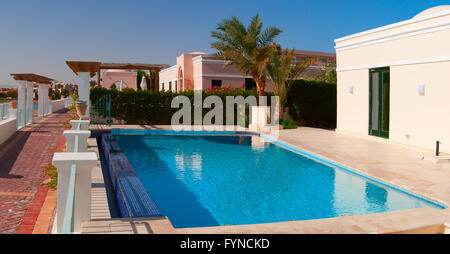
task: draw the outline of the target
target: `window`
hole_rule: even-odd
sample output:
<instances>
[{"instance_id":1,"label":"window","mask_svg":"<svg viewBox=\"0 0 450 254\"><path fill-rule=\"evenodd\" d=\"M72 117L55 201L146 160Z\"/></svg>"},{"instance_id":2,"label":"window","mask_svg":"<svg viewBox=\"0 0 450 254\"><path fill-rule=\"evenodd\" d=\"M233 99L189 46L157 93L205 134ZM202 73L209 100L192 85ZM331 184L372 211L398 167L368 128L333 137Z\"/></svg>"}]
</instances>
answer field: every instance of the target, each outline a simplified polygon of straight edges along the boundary
<instances>
[{"instance_id":1,"label":"window","mask_svg":"<svg viewBox=\"0 0 450 254\"><path fill-rule=\"evenodd\" d=\"M164 83L162 83L162 91L164 91Z\"/></svg>"},{"instance_id":2,"label":"window","mask_svg":"<svg viewBox=\"0 0 450 254\"><path fill-rule=\"evenodd\" d=\"M222 80L212 80L211 85L213 87L221 87L222 85Z\"/></svg>"},{"instance_id":3,"label":"window","mask_svg":"<svg viewBox=\"0 0 450 254\"><path fill-rule=\"evenodd\" d=\"M177 93L177 79L175 82L175 93Z\"/></svg>"},{"instance_id":4,"label":"window","mask_svg":"<svg viewBox=\"0 0 450 254\"><path fill-rule=\"evenodd\" d=\"M169 82L169 91L172 91L172 87L171 86L172 82Z\"/></svg>"}]
</instances>

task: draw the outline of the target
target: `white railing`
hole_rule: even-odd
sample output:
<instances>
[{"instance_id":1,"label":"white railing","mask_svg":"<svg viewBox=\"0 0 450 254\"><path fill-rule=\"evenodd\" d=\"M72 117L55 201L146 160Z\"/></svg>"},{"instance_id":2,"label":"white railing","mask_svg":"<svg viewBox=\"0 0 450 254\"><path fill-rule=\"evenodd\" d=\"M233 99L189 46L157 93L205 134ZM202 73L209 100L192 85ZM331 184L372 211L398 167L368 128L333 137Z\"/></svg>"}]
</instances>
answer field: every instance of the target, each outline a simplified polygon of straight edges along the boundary
<instances>
[{"instance_id":1,"label":"white railing","mask_svg":"<svg viewBox=\"0 0 450 254\"><path fill-rule=\"evenodd\" d=\"M66 234L68 234L74 232L73 223L73 215L74 211L73 209L75 198L76 175L76 166L77 166L74 162L71 166L69 178L69 182L67 196L64 213L62 231L61 233ZM78 152L78 143L79 135L75 136L73 152ZM78 131L80 131L81 125L81 123L78 123L76 129Z\"/></svg>"},{"instance_id":2,"label":"white railing","mask_svg":"<svg viewBox=\"0 0 450 254\"><path fill-rule=\"evenodd\" d=\"M9 118L8 110L9 108L9 103L1 103L0 106L0 120L3 120Z\"/></svg>"},{"instance_id":3,"label":"white railing","mask_svg":"<svg viewBox=\"0 0 450 254\"><path fill-rule=\"evenodd\" d=\"M80 232L81 228L81 221L90 219L91 185L91 170L97 163L97 156L95 152L87 152L87 140L90 135L90 131L88 131L88 121L84 120L72 120L71 123L74 129L63 131L66 138L66 143L67 153L56 153L53 159L53 163L58 169L58 190L57 213L57 233L70 234L68 233Z\"/></svg>"},{"instance_id":4,"label":"white railing","mask_svg":"<svg viewBox=\"0 0 450 254\"><path fill-rule=\"evenodd\" d=\"M10 138L16 131L17 130L16 109L13 109L9 108L9 103L3 103L1 104L0 105L0 144L1 144Z\"/></svg>"}]
</instances>

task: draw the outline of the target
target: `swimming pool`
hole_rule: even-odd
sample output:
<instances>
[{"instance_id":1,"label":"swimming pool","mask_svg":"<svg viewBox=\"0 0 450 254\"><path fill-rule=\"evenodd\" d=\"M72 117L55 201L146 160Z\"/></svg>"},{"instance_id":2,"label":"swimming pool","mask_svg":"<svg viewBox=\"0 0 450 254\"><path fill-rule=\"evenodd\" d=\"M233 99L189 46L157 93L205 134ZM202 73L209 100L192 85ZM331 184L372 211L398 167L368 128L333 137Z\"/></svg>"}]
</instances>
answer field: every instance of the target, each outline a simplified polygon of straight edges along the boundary
<instances>
[{"instance_id":1,"label":"swimming pool","mask_svg":"<svg viewBox=\"0 0 450 254\"><path fill-rule=\"evenodd\" d=\"M196 132L184 132L182 136L171 131L125 130L113 130L113 135L144 187L163 215L167 216L175 228L265 223L295 220L305 220L336 217L345 215L366 214L425 207L430 208L445 208L445 206L361 175L320 158L308 157L306 152L297 150L277 141L271 142L261 136L238 133L229 136L224 133Z\"/></svg>"}]
</instances>

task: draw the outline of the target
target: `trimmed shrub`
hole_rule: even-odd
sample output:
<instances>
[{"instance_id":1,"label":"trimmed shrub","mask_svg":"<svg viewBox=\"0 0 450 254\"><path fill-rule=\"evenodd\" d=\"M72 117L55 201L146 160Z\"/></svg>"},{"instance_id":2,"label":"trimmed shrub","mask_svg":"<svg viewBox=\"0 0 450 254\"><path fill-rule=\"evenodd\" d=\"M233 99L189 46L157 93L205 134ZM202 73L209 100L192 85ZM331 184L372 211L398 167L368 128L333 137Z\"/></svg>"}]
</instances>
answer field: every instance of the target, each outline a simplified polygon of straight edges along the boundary
<instances>
[{"instance_id":1,"label":"trimmed shrub","mask_svg":"<svg viewBox=\"0 0 450 254\"><path fill-rule=\"evenodd\" d=\"M111 94L111 116L116 119L125 121L128 124L152 124L167 125L171 123L172 115L180 108L171 108L171 100L180 94L188 97L193 105L194 99L194 91L186 91L178 93L173 93L169 91L138 91L128 88L118 91L117 89L91 88L90 93L90 99L93 104L104 95ZM335 128L336 124L336 85L318 81L297 80L292 86L287 96L287 105L291 114L298 125L325 128ZM226 96L242 96L245 98L249 96L257 96L256 90L240 90L202 91L202 100L208 96L213 95L217 96L222 99L223 107L226 107ZM248 123L249 107L245 106L246 116L245 122L247 127ZM191 118L191 123L194 124L194 107L192 107ZM211 110L206 108L202 110L203 116ZM240 112L235 105L235 116L239 116ZM226 111L223 114L223 123L225 124ZM294 125L286 123L286 127L293 127ZM270 104L270 98L266 101ZM238 121L235 117L235 125Z\"/></svg>"},{"instance_id":2,"label":"trimmed shrub","mask_svg":"<svg viewBox=\"0 0 450 254\"><path fill-rule=\"evenodd\" d=\"M192 105L194 105L194 91L186 91L178 93L173 93L169 91L156 91L142 90L136 91L132 89L123 89L121 92L115 89L95 88L91 88L90 93L90 100L93 105L100 97L111 94L111 117L116 119L125 121L128 124L154 124L166 125L171 124L172 115L180 108L171 108L172 99L179 95L187 96L190 100ZM228 91L214 91L208 92L202 91L202 99L204 100L207 96L214 95L222 99L223 107L226 107L226 96L237 96L241 95L245 98L249 96L256 96L256 90L230 90ZM249 106L245 107L247 119L244 119L248 125L248 120ZM192 107L191 118L191 123L194 124L194 107ZM211 110L203 108L202 113L203 117ZM223 124L226 124L226 114L224 111L223 118ZM235 116L239 115L237 107L235 104ZM235 117L235 125L238 119Z\"/></svg>"},{"instance_id":3,"label":"trimmed shrub","mask_svg":"<svg viewBox=\"0 0 450 254\"><path fill-rule=\"evenodd\" d=\"M288 119L284 120L281 120L280 123L283 127L283 129L293 129L297 128L297 126L292 120Z\"/></svg>"},{"instance_id":4,"label":"trimmed shrub","mask_svg":"<svg viewBox=\"0 0 450 254\"><path fill-rule=\"evenodd\" d=\"M319 81L297 80L292 86L287 95L287 103L290 113L299 125L323 128L336 128L336 85Z\"/></svg>"}]
</instances>

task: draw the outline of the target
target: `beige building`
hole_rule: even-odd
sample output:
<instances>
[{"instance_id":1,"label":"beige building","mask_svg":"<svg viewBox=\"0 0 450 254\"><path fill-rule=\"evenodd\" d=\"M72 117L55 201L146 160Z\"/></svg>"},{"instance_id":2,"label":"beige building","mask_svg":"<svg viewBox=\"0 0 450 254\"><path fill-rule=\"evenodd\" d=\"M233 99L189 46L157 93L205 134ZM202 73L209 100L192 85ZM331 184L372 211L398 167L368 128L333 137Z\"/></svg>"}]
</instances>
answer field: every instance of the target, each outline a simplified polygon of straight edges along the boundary
<instances>
[{"instance_id":1,"label":"beige building","mask_svg":"<svg viewBox=\"0 0 450 254\"><path fill-rule=\"evenodd\" d=\"M177 64L165 69L162 69L159 73L159 90L175 92L189 90L206 90L215 87L221 87L238 88L253 89L256 85L251 76L242 74L234 65L224 69L226 61L206 53L200 52L192 52L190 53L185 53L177 57ZM335 53L318 52L299 50L294 50L296 61L303 61L309 57L317 58L317 62L309 67L302 75L303 78L313 77L317 76L322 68L335 69ZM265 87L266 91L271 92L272 90L269 80Z\"/></svg>"},{"instance_id":2,"label":"beige building","mask_svg":"<svg viewBox=\"0 0 450 254\"><path fill-rule=\"evenodd\" d=\"M337 130L367 136L372 136L387 139L394 142L435 151L436 141L440 141L440 152L450 152L450 5L429 8L408 20L336 39L337 73L338 84L337 89Z\"/></svg>"}]
</instances>

